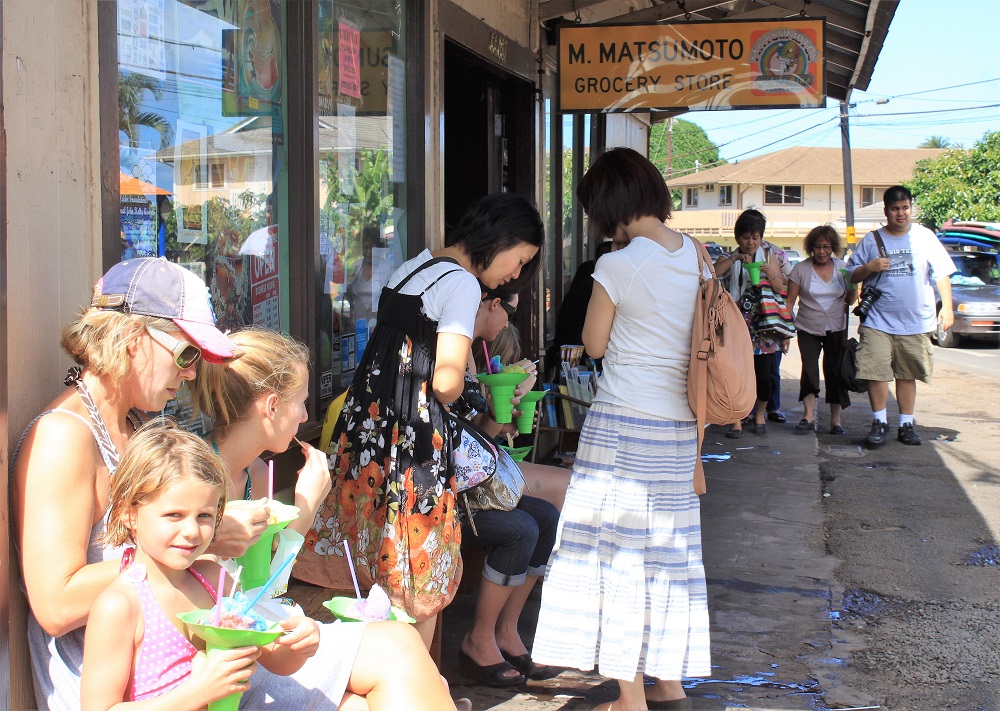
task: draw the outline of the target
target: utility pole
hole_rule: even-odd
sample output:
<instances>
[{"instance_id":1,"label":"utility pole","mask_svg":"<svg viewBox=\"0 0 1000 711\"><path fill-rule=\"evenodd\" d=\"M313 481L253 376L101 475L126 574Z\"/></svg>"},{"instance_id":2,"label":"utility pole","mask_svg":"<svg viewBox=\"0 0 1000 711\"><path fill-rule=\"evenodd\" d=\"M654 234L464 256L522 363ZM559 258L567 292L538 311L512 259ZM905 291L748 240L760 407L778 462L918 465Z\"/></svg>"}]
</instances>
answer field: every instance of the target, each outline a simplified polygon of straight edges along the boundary
<instances>
[{"instance_id":1,"label":"utility pole","mask_svg":"<svg viewBox=\"0 0 1000 711\"><path fill-rule=\"evenodd\" d=\"M672 178L672 135L673 117L668 118L666 154L666 175L668 181Z\"/></svg>"},{"instance_id":2,"label":"utility pole","mask_svg":"<svg viewBox=\"0 0 1000 711\"><path fill-rule=\"evenodd\" d=\"M840 121L842 145L842 156L845 199L846 237L847 244L851 247L857 242L854 221L853 181L848 119L848 108L855 106L843 100L840 104Z\"/></svg>"}]
</instances>

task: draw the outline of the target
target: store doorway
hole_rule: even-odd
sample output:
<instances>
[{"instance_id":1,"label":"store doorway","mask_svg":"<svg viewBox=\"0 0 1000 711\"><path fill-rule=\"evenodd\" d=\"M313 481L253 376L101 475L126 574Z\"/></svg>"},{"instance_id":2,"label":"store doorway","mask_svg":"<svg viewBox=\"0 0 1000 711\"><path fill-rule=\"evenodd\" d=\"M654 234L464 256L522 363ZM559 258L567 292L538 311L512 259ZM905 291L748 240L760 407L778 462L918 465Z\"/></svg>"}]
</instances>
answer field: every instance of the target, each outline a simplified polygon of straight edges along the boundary
<instances>
[{"instance_id":1,"label":"store doorway","mask_svg":"<svg viewBox=\"0 0 1000 711\"><path fill-rule=\"evenodd\" d=\"M535 192L534 157L534 91L532 85L517 75L505 71L450 40L446 40L444 70L444 211L446 235L458 222L468 205L481 196L498 192L512 192L534 199ZM521 335L524 353L537 351L537 289L526 289L520 295L521 303L514 321Z\"/></svg>"},{"instance_id":2,"label":"store doorway","mask_svg":"<svg viewBox=\"0 0 1000 711\"><path fill-rule=\"evenodd\" d=\"M456 224L466 207L476 198L495 192L513 192L530 196L534 193L532 170L533 140L532 90L529 84L515 75L507 73L452 41L445 41L444 209L446 230Z\"/></svg>"}]
</instances>

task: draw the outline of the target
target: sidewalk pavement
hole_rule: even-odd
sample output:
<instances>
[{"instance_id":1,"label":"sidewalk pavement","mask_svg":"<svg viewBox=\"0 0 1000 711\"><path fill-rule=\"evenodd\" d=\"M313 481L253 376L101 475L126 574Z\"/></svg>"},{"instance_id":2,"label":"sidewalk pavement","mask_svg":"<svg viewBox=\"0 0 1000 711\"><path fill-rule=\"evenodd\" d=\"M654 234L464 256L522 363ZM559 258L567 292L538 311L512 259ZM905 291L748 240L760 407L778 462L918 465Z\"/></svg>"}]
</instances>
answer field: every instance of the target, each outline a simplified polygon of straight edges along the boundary
<instances>
[{"instance_id":1,"label":"sidewalk pavement","mask_svg":"<svg viewBox=\"0 0 1000 711\"><path fill-rule=\"evenodd\" d=\"M713 671L710 679L687 679L683 682L696 710L741 708L760 711L820 709L836 702L841 706L864 706L864 698L853 699L851 689L837 688L836 676L843 663L831 626L832 611L839 608L840 591L832 573L838 560L826 554L821 484L817 459L817 437L811 433L796 434L795 424L801 417L801 404L797 402L799 365L796 352L783 362L783 407L788 423L769 423L769 434L760 437L748 431L742 439L727 440L724 427L708 427L704 448L708 493L702 497L703 546L709 597ZM493 689L469 684L458 672L457 657L460 641L473 617L475 594L460 595L445 612L442 671L452 686L453 696L471 698L474 710L582 709L617 698L617 684L594 674L569 669L556 678L513 689ZM536 623L539 595L536 589L522 616L522 635L529 647Z\"/></svg>"}]
</instances>

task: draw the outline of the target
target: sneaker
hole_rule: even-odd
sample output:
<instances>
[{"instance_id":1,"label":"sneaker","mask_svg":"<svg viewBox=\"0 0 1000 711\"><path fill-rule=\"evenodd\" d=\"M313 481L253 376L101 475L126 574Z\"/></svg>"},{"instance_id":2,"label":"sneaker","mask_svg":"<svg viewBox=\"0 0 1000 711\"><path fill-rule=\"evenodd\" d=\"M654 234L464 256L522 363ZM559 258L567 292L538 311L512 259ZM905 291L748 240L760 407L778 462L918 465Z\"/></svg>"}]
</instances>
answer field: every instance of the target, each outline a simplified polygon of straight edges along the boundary
<instances>
[{"instance_id":1,"label":"sneaker","mask_svg":"<svg viewBox=\"0 0 1000 711\"><path fill-rule=\"evenodd\" d=\"M912 423L906 423L898 428L897 440L906 445L921 445L922 443L921 437L916 432Z\"/></svg>"},{"instance_id":2,"label":"sneaker","mask_svg":"<svg viewBox=\"0 0 1000 711\"><path fill-rule=\"evenodd\" d=\"M866 442L874 448L883 444L889 432L889 425L876 419L872 423L870 432L866 437Z\"/></svg>"}]
</instances>

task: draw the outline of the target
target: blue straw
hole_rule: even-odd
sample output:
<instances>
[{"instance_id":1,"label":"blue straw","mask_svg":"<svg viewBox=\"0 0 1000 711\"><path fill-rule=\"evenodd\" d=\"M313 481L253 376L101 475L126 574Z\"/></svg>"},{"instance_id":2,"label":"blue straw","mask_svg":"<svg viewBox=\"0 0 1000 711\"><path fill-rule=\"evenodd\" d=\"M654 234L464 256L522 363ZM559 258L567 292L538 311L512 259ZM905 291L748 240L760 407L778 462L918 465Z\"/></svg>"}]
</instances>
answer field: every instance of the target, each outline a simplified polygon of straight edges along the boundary
<instances>
[{"instance_id":1,"label":"blue straw","mask_svg":"<svg viewBox=\"0 0 1000 711\"><path fill-rule=\"evenodd\" d=\"M255 596L243 610L242 614L245 615L258 603L265 593L274 583L285 569L291 564L296 556L289 556L283 564L276 570L259 590Z\"/></svg>"}]
</instances>

